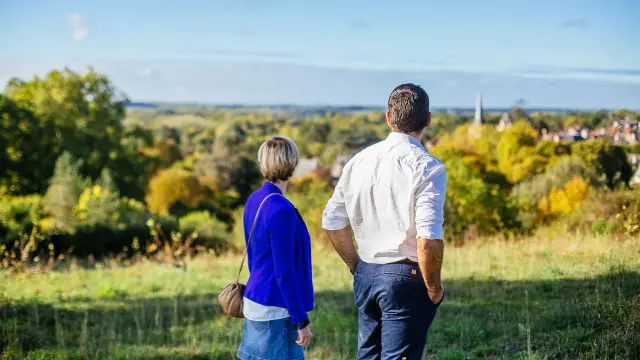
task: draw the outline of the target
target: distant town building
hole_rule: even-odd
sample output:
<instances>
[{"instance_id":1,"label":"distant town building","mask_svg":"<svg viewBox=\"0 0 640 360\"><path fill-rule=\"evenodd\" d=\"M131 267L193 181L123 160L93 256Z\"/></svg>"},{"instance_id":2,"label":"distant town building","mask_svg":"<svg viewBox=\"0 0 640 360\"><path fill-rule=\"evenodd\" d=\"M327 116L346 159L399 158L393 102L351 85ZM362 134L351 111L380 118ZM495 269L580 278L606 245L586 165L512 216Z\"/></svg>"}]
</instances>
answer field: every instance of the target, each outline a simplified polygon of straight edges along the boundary
<instances>
[{"instance_id":1,"label":"distant town building","mask_svg":"<svg viewBox=\"0 0 640 360\"><path fill-rule=\"evenodd\" d=\"M351 157L347 155L339 155L341 156L337 156L335 161L331 168L330 172L331 176L334 180L334 187L338 179L341 177L342 173L344 167Z\"/></svg>"},{"instance_id":2,"label":"distant town building","mask_svg":"<svg viewBox=\"0 0 640 360\"><path fill-rule=\"evenodd\" d=\"M476 103L474 119L474 125L482 125L484 122L483 116L482 101L482 96L480 91L478 91L477 94L476 99Z\"/></svg>"},{"instance_id":3,"label":"distant town building","mask_svg":"<svg viewBox=\"0 0 640 360\"><path fill-rule=\"evenodd\" d=\"M610 130L610 132L613 137L614 142L618 144L621 143L634 144L640 141L639 126L639 122L634 120L628 115L624 120L620 121L614 121L613 125Z\"/></svg>"},{"instance_id":4,"label":"distant town building","mask_svg":"<svg viewBox=\"0 0 640 360\"><path fill-rule=\"evenodd\" d=\"M482 101L482 97L481 92L477 91L476 101L475 114L472 126L469 127L469 136L475 138L479 138L481 134L481 127L484 122L483 116Z\"/></svg>"},{"instance_id":5,"label":"distant town building","mask_svg":"<svg viewBox=\"0 0 640 360\"><path fill-rule=\"evenodd\" d=\"M511 127L512 125L511 117L509 113L510 112L504 112L497 127L497 129L500 133L506 129Z\"/></svg>"},{"instance_id":6,"label":"distant town building","mask_svg":"<svg viewBox=\"0 0 640 360\"><path fill-rule=\"evenodd\" d=\"M297 166L293 174L293 177L303 177L308 175L316 171L319 167L318 160L315 158L300 158Z\"/></svg>"}]
</instances>

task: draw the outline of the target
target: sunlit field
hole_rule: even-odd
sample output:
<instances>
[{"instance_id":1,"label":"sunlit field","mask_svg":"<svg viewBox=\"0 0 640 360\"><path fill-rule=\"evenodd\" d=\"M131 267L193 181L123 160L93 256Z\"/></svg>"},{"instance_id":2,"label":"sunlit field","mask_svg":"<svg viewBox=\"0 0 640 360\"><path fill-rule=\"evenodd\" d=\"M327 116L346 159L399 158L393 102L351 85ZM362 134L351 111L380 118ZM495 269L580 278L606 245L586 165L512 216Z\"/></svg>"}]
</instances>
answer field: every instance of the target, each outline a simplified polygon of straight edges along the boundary
<instances>
[{"instance_id":1,"label":"sunlit field","mask_svg":"<svg viewBox=\"0 0 640 360\"><path fill-rule=\"evenodd\" d=\"M444 273L447 296L430 331L425 359L517 358L522 359L562 358L573 359L631 359L640 358L640 239L572 235L552 239L533 237L513 242L501 240L478 240L475 246L447 249ZM230 256L202 258L187 263L186 269L148 262L124 268L106 262L90 270L70 267L61 271L23 275L3 273L0 285L0 346L5 349L1 359L233 359L241 337L242 321L224 316L216 301L217 290L233 278L239 258ZM353 302L351 276L331 249L317 246L314 255L314 275L316 294L316 309L311 315L314 340L307 353L308 359L354 359L357 339L357 319Z\"/></svg>"}]
</instances>

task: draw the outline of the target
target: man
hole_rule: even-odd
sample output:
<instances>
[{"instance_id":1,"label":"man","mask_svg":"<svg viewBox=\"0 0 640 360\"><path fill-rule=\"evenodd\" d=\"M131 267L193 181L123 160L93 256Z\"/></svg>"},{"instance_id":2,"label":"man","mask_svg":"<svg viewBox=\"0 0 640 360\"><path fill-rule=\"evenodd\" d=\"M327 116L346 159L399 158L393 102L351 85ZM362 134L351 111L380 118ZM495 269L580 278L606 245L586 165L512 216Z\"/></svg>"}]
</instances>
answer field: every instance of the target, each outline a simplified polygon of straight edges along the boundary
<instances>
[{"instance_id":1,"label":"man","mask_svg":"<svg viewBox=\"0 0 640 360\"><path fill-rule=\"evenodd\" d=\"M387 139L369 147L354 156L345 166L334 192L323 213L323 225L337 251L354 275L354 295L359 317L359 329L357 359L420 359L424 350L428 330L445 293L440 278L444 247L442 231L446 183L446 172L443 164L427 152L420 142L431 121L428 94L420 87L413 84L403 84L394 89L389 98L386 119L392 130ZM356 250L348 226L350 222L358 249Z\"/></svg>"}]
</instances>

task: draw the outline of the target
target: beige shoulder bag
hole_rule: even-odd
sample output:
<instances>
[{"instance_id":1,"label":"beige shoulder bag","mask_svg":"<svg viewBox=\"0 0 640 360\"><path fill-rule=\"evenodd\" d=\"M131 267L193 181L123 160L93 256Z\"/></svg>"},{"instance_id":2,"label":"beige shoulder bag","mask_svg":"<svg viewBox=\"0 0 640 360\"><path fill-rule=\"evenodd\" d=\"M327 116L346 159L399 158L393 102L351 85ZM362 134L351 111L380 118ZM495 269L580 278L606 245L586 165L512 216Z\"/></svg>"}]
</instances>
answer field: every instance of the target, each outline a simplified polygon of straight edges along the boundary
<instances>
[{"instance_id":1,"label":"beige shoulder bag","mask_svg":"<svg viewBox=\"0 0 640 360\"><path fill-rule=\"evenodd\" d=\"M261 203L256 213L249 235L245 251L237 276L236 280L226 285L222 290L218 296L218 300L224 312L236 318L244 318L242 307L243 299L243 294L245 289L245 285L239 282L239 278L242 271L247 254L251 239L255 229L256 223L262 207L268 198L274 195L284 196L278 193L272 193L265 197Z\"/></svg>"}]
</instances>

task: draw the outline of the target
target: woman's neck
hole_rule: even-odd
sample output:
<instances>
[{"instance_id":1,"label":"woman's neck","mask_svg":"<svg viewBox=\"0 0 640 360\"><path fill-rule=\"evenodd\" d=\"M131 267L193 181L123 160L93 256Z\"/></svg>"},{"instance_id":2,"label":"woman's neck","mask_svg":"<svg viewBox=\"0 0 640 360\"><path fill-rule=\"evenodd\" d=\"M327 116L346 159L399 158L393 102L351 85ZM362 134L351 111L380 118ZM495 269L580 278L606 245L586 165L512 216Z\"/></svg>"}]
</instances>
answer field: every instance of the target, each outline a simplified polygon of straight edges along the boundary
<instances>
[{"instance_id":1,"label":"woman's neck","mask_svg":"<svg viewBox=\"0 0 640 360\"><path fill-rule=\"evenodd\" d=\"M286 193L287 189L288 181L283 181L279 180L275 182L271 182L279 188L283 195Z\"/></svg>"}]
</instances>

